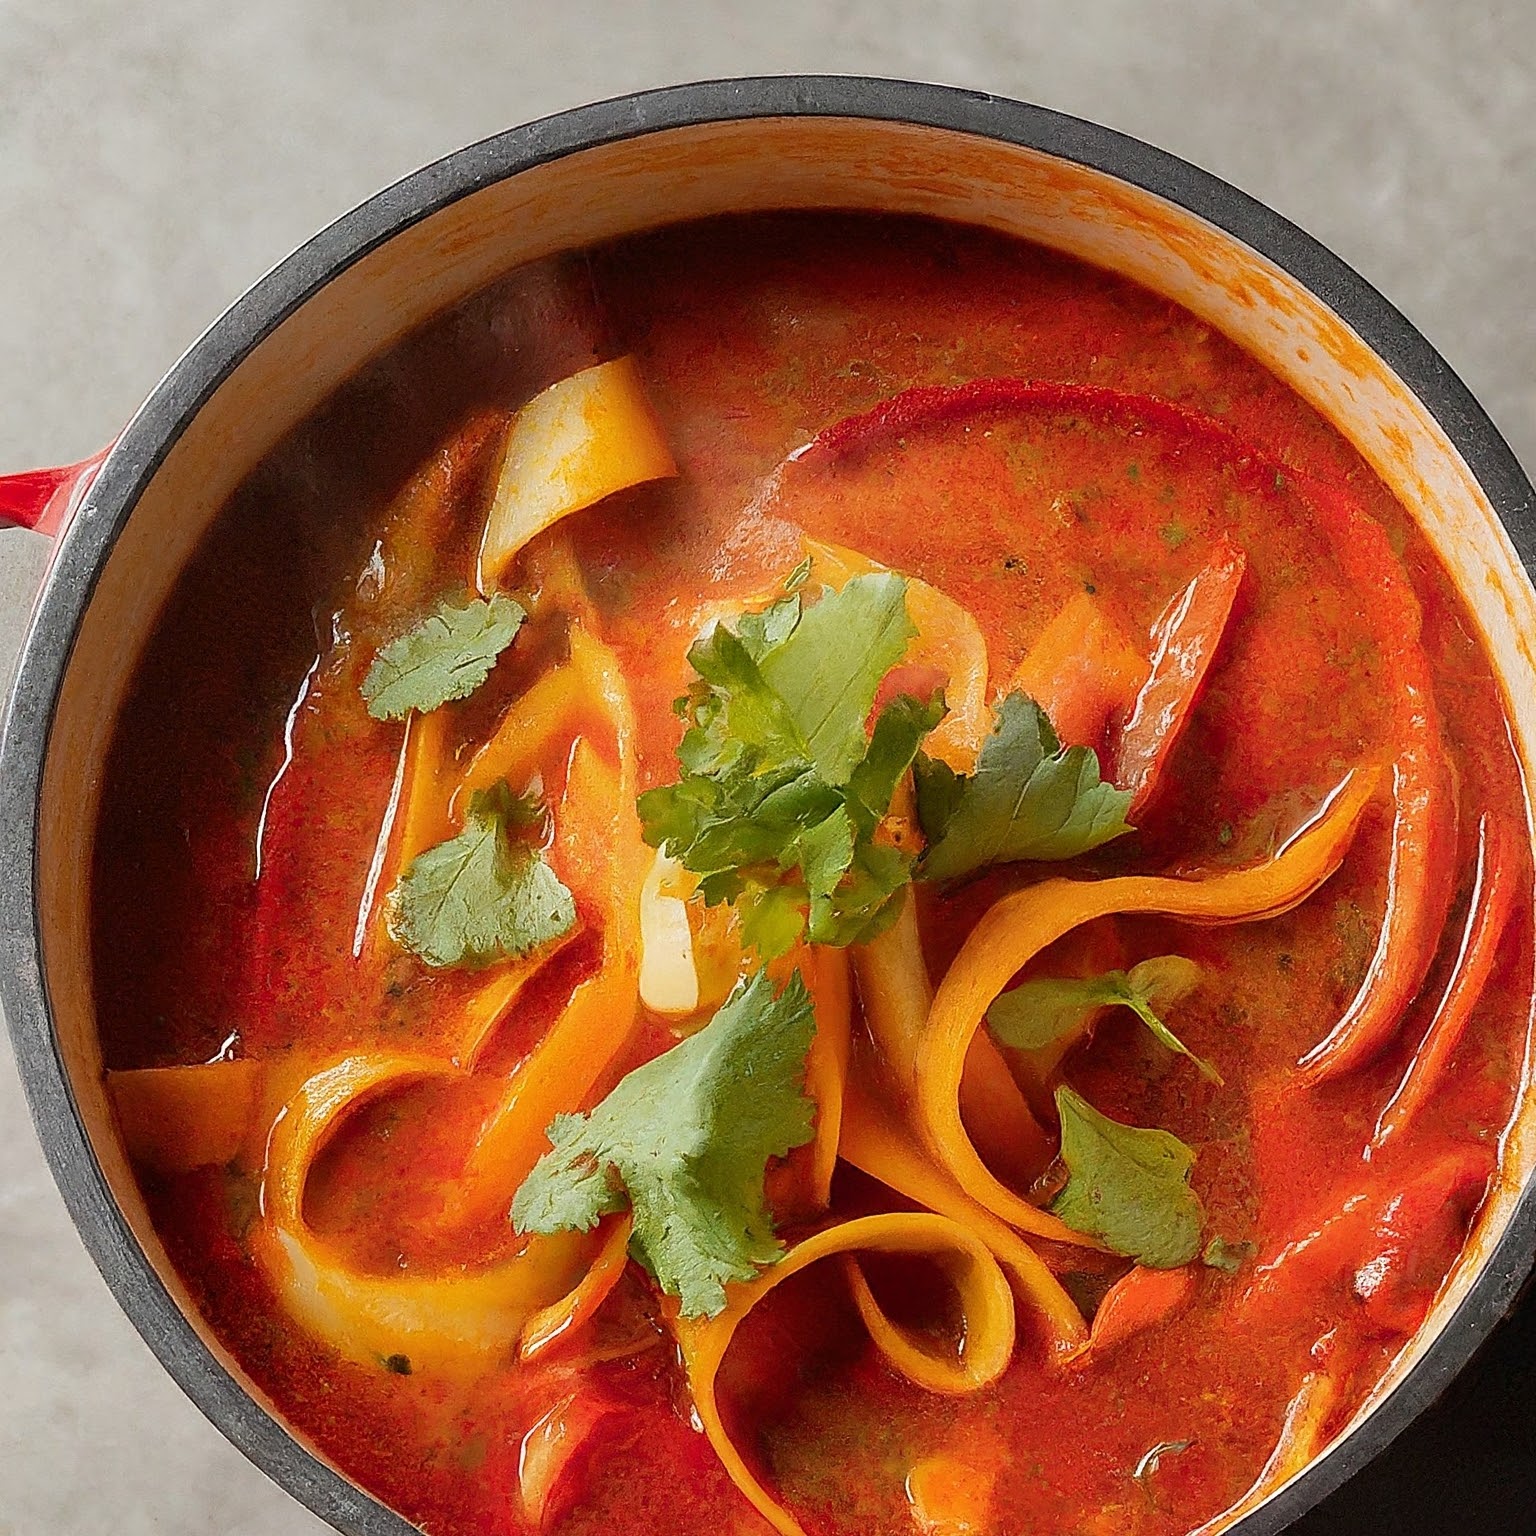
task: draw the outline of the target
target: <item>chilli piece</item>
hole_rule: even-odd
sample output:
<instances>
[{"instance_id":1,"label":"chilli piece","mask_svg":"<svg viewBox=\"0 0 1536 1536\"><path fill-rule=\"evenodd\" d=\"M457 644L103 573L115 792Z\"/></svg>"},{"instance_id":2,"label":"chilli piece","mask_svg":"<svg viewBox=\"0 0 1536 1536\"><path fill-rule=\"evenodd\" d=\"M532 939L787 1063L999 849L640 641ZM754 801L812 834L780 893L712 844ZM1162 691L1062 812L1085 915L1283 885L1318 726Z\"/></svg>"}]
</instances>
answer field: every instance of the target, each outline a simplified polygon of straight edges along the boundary
<instances>
[{"instance_id":1,"label":"chilli piece","mask_svg":"<svg viewBox=\"0 0 1536 1536\"><path fill-rule=\"evenodd\" d=\"M1137 1335L1179 1316L1192 1303L1198 1287L1197 1269L1190 1264L1176 1269L1154 1269L1137 1264L1108 1290L1094 1315L1087 1346L1073 1361L1074 1367L1090 1366Z\"/></svg>"},{"instance_id":2,"label":"chilli piece","mask_svg":"<svg viewBox=\"0 0 1536 1536\"><path fill-rule=\"evenodd\" d=\"M1128 816L1133 821L1155 794L1160 778L1186 725L1227 627L1247 563L1243 551L1224 539L1207 565L1172 599L1152 627L1151 665L1119 736L1112 775L1114 783L1132 795Z\"/></svg>"},{"instance_id":3,"label":"chilli piece","mask_svg":"<svg viewBox=\"0 0 1536 1536\"><path fill-rule=\"evenodd\" d=\"M1514 904L1515 841L1507 825L1486 814L1480 821L1475 879L1465 927L1453 971L1427 1031L1397 1089L1379 1119L1370 1147L1374 1152L1410 1120L1443 1079L1485 987Z\"/></svg>"}]
</instances>

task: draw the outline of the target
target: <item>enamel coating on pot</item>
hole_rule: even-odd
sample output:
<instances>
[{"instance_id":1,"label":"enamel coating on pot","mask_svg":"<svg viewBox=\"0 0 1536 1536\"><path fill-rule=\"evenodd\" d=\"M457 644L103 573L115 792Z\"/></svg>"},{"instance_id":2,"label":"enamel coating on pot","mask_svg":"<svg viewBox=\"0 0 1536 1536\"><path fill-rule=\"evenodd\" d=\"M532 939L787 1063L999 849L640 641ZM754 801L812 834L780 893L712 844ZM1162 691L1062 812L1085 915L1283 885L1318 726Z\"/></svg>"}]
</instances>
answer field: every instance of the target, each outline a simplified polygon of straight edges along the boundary
<instances>
[{"instance_id":1,"label":"enamel coating on pot","mask_svg":"<svg viewBox=\"0 0 1536 1536\"><path fill-rule=\"evenodd\" d=\"M811 77L687 86L579 110L471 147L391 188L311 242L242 299L167 377L126 431L62 540L22 656L0 761L0 818L16 832L0 854L0 986L45 1149L82 1235L128 1314L184 1388L243 1451L340 1531L378 1536L411 1528L310 1453L254 1397L191 1310L149 1224L111 1122L102 1087L88 967L90 837L111 721L162 600L218 505L277 438L359 366L416 324L520 261L684 218L741 209L832 207L931 213L1031 238L1118 271L1181 303L1260 357L1342 430L1421 521L1463 590L1506 688L1518 752L1529 780L1536 761L1536 595L1520 563L1536 551L1533 493L1508 449L1456 378L1410 326L1353 273L1277 216L1194 168L1105 130L1013 102L901 83ZM1444 1386L1511 1302L1536 1250L1536 1099L1526 1086L1499 1186L1437 1308L1353 1424L1320 1460L1233 1528L1247 1536L1277 1532L1372 1455Z\"/></svg>"}]
</instances>

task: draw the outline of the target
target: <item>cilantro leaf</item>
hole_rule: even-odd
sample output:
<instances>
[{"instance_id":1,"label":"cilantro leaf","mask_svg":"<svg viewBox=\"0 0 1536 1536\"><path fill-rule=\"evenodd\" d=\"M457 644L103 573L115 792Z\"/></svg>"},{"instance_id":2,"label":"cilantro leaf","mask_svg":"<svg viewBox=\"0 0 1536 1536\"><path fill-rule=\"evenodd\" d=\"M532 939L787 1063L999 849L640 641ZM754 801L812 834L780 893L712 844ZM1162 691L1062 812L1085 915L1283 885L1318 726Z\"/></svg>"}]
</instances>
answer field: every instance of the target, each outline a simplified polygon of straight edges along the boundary
<instances>
[{"instance_id":1,"label":"cilantro leaf","mask_svg":"<svg viewBox=\"0 0 1536 1536\"><path fill-rule=\"evenodd\" d=\"M1063 749L1043 710L1028 696L1014 691L996 706L993 729L982 746L973 776L958 775L944 763L920 754L916 765L919 814L929 845L919 873L933 881L951 881L994 863L1022 860L1059 860L1073 857L1132 830L1124 820L1130 794L1101 781L1097 754L1082 746Z\"/></svg>"},{"instance_id":2,"label":"cilantro leaf","mask_svg":"<svg viewBox=\"0 0 1536 1536\"><path fill-rule=\"evenodd\" d=\"M1055 1095L1062 1131L1061 1156L1070 1176L1051 1208L1068 1226L1098 1240L1114 1251L1151 1268L1175 1268L1189 1262L1198 1253L1204 1214L1200 1200L1188 1183L1196 1154L1170 1132L1127 1126L1099 1113L1071 1088L1061 1085Z\"/></svg>"},{"instance_id":3,"label":"cilantro leaf","mask_svg":"<svg viewBox=\"0 0 1536 1536\"><path fill-rule=\"evenodd\" d=\"M1245 1262L1253 1258L1257 1251L1256 1245L1251 1242L1231 1242L1217 1234L1209 1240L1202 1251L1201 1258L1204 1265L1230 1275L1236 1274Z\"/></svg>"},{"instance_id":4,"label":"cilantro leaf","mask_svg":"<svg viewBox=\"0 0 1536 1536\"><path fill-rule=\"evenodd\" d=\"M906 610L906 581L892 572L882 572L852 577L840 591L825 593L818 603L803 609L798 623L778 644L766 649L759 660L763 679L786 706L818 771L828 783L843 785L865 751L864 725L882 677L900 660L916 630Z\"/></svg>"},{"instance_id":5,"label":"cilantro leaf","mask_svg":"<svg viewBox=\"0 0 1536 1536\"><path fill-rule=\"evenodd\" d=\"M390 931L399 943L434 968L482 964L501 957L518 957L569 932L575 921L574 899L527 838L509 839L509 831L525 830L539 819L537 803L514 795L503 782L472 796L462 833L417 855L398 881L389 900Z\"/></svg>"},{"instance_id":6,"label":"cilantro leaf","mask_svg":"<svg viewBox=\"0 0 1536 1536\"><path fill-rule=\"evenodd\" d=\"M943 715L943 701L898 697L883 706L869 734L864 727L881 680L902 655L912 634L902 578L881 573L853 579L808 607L797 593L703 636L688 653L698 679L679 707L689 725L677 750L682 779L641 794L638 806L646 838L700 877L699 891L706 903L733 902L742 916L744 941L766 960L786 952L804 933L814 942L844 944L863 941L893 919L912 870L913 855L875 843L876 832L922 740Z\"/></svg>"},{"instance_id":7,"label":"cilantro leaf","mask_svg":"<svg viewBox=\"0 0 1536 1536\"><path fill-rule=\"evenodd\" d=\"M716 1316L725 1306L724 1284L749 1278L784 1255L766 1206L764 1183L767 1162L812 1139L814 1107L803 1091L804 1061L816 1029L812 1002L797 970L776 998L765 970L741 982L704 1029L629 1073L591 1113L558 1115L548 1129L552 1150L539 1160L513 1199L510 1216L518 1233L591 1229L603 1215L629 1207L633 1213L632 1254L651 1272L665 1293L679 1297L685 1316Z\"/></svg>"},{"instance_id":8,"label":"cilantro leaf","mask_svg":"<svg viewBox=\"0 0 1536 1536\"><path fill-rule=\"evenodd\" d=\"M1200 982L1200 968L1193 962L1176 954L1149 958L1126 971L1116 970L1086 978L1031 978L997 997L986 1016L993 1035L1004 1044L1023 1050L1038 1050L1079 1029L1099 1007L1123 1006L1132 1010L1166 1048L1189 1059L1209 1081L1219 1084L1223 1081L1216 1068L1187 1048L1156 1011L1171 1006L1189 994Z\"/></svg>"},{"instance_id":9,"label":"cilantro leaf","mask_svg":"<svg viewBox=\"0 0 1536 1536\"><path fill-rule=\"evenodd\" d=\"M441 602L434 613L378 651L360 687L370 715L379 720L402 719L412 711L428 712L475 691L485 680L500 653L513 641L525 617L524 609L511 598L498 593L487 600L474 599L460 606Z\"/></svg>"}]
</instances>

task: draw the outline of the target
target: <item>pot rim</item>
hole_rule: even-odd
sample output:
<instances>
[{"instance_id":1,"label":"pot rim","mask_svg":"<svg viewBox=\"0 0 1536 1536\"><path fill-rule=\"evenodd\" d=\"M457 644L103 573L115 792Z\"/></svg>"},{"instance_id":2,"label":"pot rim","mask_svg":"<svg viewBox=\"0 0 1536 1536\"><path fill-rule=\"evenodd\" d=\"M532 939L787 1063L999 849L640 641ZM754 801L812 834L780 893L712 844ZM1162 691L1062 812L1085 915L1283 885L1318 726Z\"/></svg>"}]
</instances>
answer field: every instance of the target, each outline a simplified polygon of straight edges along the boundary
<instances>
[{"instance_id":1,"label":"pot rim","mask_svg":"<svg viewBox=\"0 0 1536 1536\"><path fill-rule=\"evenodd\" d=\"M678 128L775 117L830 117L882 120L996 139L1106 174L1180 206L1277 264L1332 309L1409 387L1444 430L1497 512L1528 571L1536 569L1536 492L1494 424L1453 370L1405 316L1342 260L1281 215L1212 174L1129 136L1070 115L986 93L895 79L837 75L786 75L702 81L622 96L532 121L451 153L379 192L313 237L242 295L178 361L133 416L59 542L19 654L0 744L0 849L0 994L39 1139L78 1233L124 1311L178 1384L225 1436L282 1488L347 1536L409 1536L416 1528L315 1456L220 1363L173 1300L128 1226L91 1148L53 1028L38 915L38 813L52 720L79 627L113 546L146 485L202 405L258 343L332 279L397 234L459 199L538 165L595 147ZM1432 1343L1366 1420L1277 1494L1230 1528L1235 1536L1275 1536L1380 1452L1442 1391L1505 1314L1536 1258L1536 1181L1532 1181L1459 1306Z\"/></svg>"}]
</instances>

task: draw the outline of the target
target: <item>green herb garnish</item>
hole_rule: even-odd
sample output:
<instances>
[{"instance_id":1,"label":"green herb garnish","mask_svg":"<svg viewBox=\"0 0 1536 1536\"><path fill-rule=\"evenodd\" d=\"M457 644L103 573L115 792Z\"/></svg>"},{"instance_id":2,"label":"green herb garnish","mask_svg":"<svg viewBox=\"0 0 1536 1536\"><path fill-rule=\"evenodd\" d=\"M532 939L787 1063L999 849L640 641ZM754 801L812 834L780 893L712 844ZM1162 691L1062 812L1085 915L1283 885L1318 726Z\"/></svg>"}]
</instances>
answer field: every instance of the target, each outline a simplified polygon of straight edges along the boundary
<instances>
[{"instance_id":1,"label":"green herb garnish","mask_svg":"<svg viewBox=\"0 0 1536 1536\"><path fill-rule=\"evenodd\" d=\"M1151 1268L1176 1268L1191 1261L1199 1251L1204 1209L1188 1182L1196 1154L1169 1131L1128 1126L1099 1113L1071 1088L1060 1086L1055 1095L1062 1131L1061 1157L1069 1176L1051 1210L1072 1228L1103 1243L1108 1248Z\"/></svg>"},{"instance_id":2,"label":"green herb garnish","mask_svg":"<svg viewBox=\"0 0 1536 1536\"><path fill-rule=\"evenodd\" d=\"M433 614L379 650L360 688L370 715L379 720L401 719L413 711L427 712L474 692L485 680L498 657L514 639L526 615L522 607L511 598L498 593L489 599L474 599L460 606L441 602Z\"/></svg>"},{"instance_id":3,"label":"green herb garnish","mask_svg":"<svg viewBox=\"0 0 1536 1536\"><path fill-rule=\"evenodd\" d=\"M390 932L402 946L435 968L480 964L503 957L519 957L568 933L576 921L573 898L525 834L543 818L538 802L515 795L504 782L472 796L462 833L423 852L410 864L392 891L388 908Z\"/></svg>"},{"instance_id":4,"label":"green herb garnish","mask_svg":"<svg viewBox=\"0 0 1536 1536\"><path fill-rule=\"evenodd\" d=\"M764 970L737 987L704 1029L629 1073L591 1113L558 1115L547 1130L553 1149L538 1162L513 1199L510 1218L519 1233L590 1229L605 1215L628 1208L634 1213L630 1252L651 1272L664 1292L679 1297L684 1316L714 1316L725 1306L725 1283L746 1280L784 1255L765 1202L766 1162L812 1139L814 1106L803 1090L804 1061L815 1031L814 1007L797 970L777 997Z\"/></svg>"},{"instance_id":5,"label":"green herb garnish","mask_svg":"<svg viewBox=\"0 0 1536 1536\"><path fill-rule=\"evenodd\" d=\"M1136 1014L1158 1040L1170 1050L1187 1057L1209 1081L1220 1084L1223 1080L1215 1067L1187 1048L1158 1013L1183 999L1198 985L1201 973L1196 963L1175 954L1145 959L1128 971L1117 970L1086 978L1033 978L998 996L986 1016L992 1033L1000 1042L1021 1050L1039 1050L1082 1028L1094 1012L1103 1007L1124 1006Z\"/></svg>"},{"instance_id":6,"label":"green herb garnish","mask_svg":"<svg viewBox=\"0 0 1536 1536\"><path fill-rule=\"evenodd\" d=\"M869 939L895 916L914 856L874 839L898 783L911 765L922 739L943 717L943 701L898 697L883 707L870 732L864 728L878 688L913 636L902 577L880 573L852 578L839 592L824 591L813 605L797 594L704 635L688 652L698 679L678 707L690 725L678 748L680 781L641 794L638 804L646 839L701 877L699 889L705 903L734 902L742 916L744 941L766 960L786 952L803 934L813 942L844 945Z\"/></svg>"},{"instance_id":7,"label":"green herb garnish","mask_svg":"<svg viewBox=\"0 0 1536 1536\"><path fill-rule=\"evenodd\" d=\"M1044 711L1028 696L1015 691L996 706L993 730L981 747L974 775L959 775L943 762L919 754L916 763L918 811L929 846L918 873L933 881L952 881L991 864L1024 860L1061 860L1076 856L1132 830L1124 819L1131 795L1101 781L1097 753L1082 746L1063 749Z\"/></svg>"},{"instance_id":8,"label":"green herb garnish","mask_svg":"<svg viewBox=\"0 0 1536 1536\"><path fill-rule=\"evenodd\" d=\"M1230 1275L1237 1274L1243 1263L1254 1257L1257 1251L1256 1245L1250 1242L1232 1243L1218 1234L1206 1244L1201 1255L1202 1261L1206 1266Z\"/></svg>"}]
</instances>

